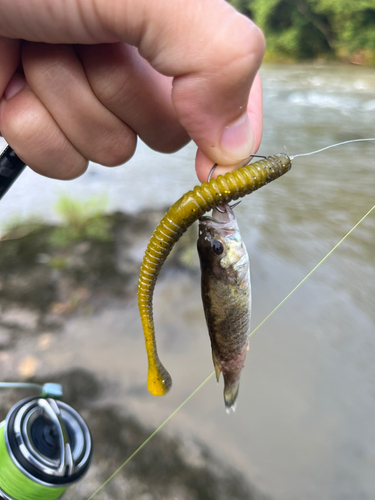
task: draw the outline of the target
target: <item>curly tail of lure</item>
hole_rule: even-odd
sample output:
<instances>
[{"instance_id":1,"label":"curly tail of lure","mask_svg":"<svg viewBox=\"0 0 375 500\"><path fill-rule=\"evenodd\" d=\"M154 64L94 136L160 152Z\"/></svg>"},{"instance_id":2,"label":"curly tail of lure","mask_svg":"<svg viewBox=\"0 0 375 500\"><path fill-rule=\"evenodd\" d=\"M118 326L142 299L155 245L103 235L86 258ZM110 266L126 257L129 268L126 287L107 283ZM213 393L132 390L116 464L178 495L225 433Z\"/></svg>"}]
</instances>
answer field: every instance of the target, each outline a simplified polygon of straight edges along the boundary
<instances>
[{"instance_id":1,"label":"curly tail of lure","mask_svg":"<svg viewBox=\"0 0 375 500\"><path fill-rule=\"evenodd\" d=\"M0 388L19 388L37 390L42 394L38 396L25 399L16 404L9 412L4 422L0 423L0 500L57 500L65 493L68 487L80 479L87 471L90 465L92 456L92 449L90 433L86 424L82 418L73 408L59 400L62 395L61 385L55 384L47 384L40 386L35 384L7 383L0 383Z\"/></svg>"},{"instance_id":2,"label":"curly tail of lure","mask_svg":"<svg viewBox=\"0 0 375 500\"><path fill-rule=\"evenodd\" d=\"M200 217L218 204L227 203L238 199L256 190L281 176L289 171L291 167L291 159L285 154L277 154L245 166L196 187L187 193L172 206L160 222L152 236L145 253L140 272L138 288L138 303L145 339L148 361L148 389L154 395L158 396L165 395L169 390L172 384L171 377L158 358L155 336L152 307L152 298L156 281L163 264L174 245L185 231Z\"/></svg>"}]
</instances>

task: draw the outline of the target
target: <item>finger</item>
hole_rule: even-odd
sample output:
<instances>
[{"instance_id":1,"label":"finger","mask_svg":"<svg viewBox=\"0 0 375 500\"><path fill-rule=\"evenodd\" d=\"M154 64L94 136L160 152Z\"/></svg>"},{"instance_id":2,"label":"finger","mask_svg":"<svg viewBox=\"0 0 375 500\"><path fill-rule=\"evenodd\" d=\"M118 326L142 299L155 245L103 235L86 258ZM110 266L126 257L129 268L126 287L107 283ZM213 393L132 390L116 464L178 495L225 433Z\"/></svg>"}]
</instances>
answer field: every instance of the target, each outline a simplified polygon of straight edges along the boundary
<instances>
[{"instance_id":1,"label":"finger","mask_svg":"<svg viewBox=\"0 0 375 500\"><path fill-rule=\"evenodd\" d=\"M0 35L4 36L57 43L107 43L121 40L138 47L140 53L156 70L165 75L174 77L172 97L181 124L207 157L214 162L225 165L234 164L247 156L254 146L254 136L245 111L251 86L263 56L265 46L263 34L250 20L239 14L225 0L191 0L184 2L137 0L120 1L116 0L71 0L67 9L65 0L42 0L26 2L22 0L0 0Z\"/></svg>"},{"instance_id":2,"label":"finger","mask_svg":"<svg viewBox=\"0 0 375 500\"><path fill-rule=\"evenodd\" d=\"M99 101L122 121L130 126L149 147L162 152L168 153L178 150L190 140L185 130L180 123L171 99L172 85L172 79L164 76L154 70L144 59L139 56L137 49L122 43L117 44L87 45L78 46L77 50L90 85Z\"/></svg>"},{"instance_id":3,"label":"finger","mask_svg":"<svg viewBox=\"0 0 375 500\"><path fill-rule=\"evenodd\" d=\"M63 179L73 179L85 172L88 162L71 144L43 105L27 84L23 76L16 73L5 90L3 98L0 103L0 121L2 129L2 134L18 156L35 171L49 177Z\"/></svg>"},{"instance_id":4,"label":"finger","mask_svg":"<svg viewBox=\"0 0 375 500\"><path fill-rule=\"evenodd\" d=\"M13 40L1 37L0 38L0 98L2 97L5 89L16 70L19 64L20 60L20 42L17 40Z\"/></svg>"},{"instance_id":5,"label":"finger","mask_svg":"<svg viewBox=\"0 0 375 500\"><path fill-rule=\"evenodd\" d=\"M248 115L254 135L254 146L250 153L256 153L260 145L262 134L263 113L262 92L262 86L259 73L257 73L250 94L247 110ZM202 182L207 180L213 165L213 162L198 149L196 157L196 162L195 166L198 179ZM247 163L248 157L245 162L241 161L231 166L218 165L212 175L213 179L219 175L223 175L227 172L234 170Z\"/></svg>"},{"instance_id":6,"label":"finger","mask_svg":"<svg viewBox=\"0 0 375 500\"><path fill-rule=\"evenodd\" d=\"M22 57L25 76L31 88L53 117L60 128L74 146L85 158L107 166L119 165L127 161L133 155L136 145L136 136L133 130L125 124L111 112L102 105L93 92L77 55L71 46L26 42L22 49Z\"/></svg>"}]
</instances>

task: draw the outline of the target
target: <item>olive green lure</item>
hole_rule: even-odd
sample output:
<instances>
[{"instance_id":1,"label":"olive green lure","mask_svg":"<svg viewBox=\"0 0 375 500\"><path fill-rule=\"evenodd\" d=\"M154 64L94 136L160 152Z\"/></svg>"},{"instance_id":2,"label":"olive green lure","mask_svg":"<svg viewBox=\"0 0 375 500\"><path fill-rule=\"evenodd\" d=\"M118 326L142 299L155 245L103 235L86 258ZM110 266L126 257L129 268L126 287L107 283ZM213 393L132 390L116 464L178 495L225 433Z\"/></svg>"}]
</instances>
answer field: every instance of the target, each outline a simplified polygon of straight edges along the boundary
<instances>
[{"instance_id":1,"label":"olive green lure","mask_svg":"<svg viewBox=\"0 0 375 500\"><path fill-rule=\"evenodd\" d=\"M156 281L163 264L174 245L188 228L205 213L218 205L239 199L276 179L289 171L291 167L291 160L287 154L277 154L245 166L198 186L184 195L173 205L162 219L155 230L147 247L141 267L138 288L138 303L145 339L148 362L148 389L154 395L158 396L165 395L169 390L172 384L171 377L160 361L157 352L153 318L152 299Z\"/></svg>"}]
</instances>

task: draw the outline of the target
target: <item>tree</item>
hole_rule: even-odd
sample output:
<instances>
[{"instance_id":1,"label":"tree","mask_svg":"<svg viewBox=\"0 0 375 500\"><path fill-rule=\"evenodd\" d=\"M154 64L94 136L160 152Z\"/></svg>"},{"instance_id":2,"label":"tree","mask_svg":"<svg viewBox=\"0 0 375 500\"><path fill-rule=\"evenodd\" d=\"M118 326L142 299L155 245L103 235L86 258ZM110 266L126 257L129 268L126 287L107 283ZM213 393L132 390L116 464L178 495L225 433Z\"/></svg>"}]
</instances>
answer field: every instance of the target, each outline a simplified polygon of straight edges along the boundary
<instances>
[{"instance_id":1,"label":"tree","mask_svg":"<svg viewBox=\"0 0 375 500\"><path fill-rule=\"evenodd\" d=\"M362 54L366 62L375 62L375 5L374 0L313 0L231 0L232 4L239 10L253 19L264 31L267 41L267 51L268 57L287 59L304 59L335 56L346 60L350 60L357 55Z\"/></svg>"}]
</instances>

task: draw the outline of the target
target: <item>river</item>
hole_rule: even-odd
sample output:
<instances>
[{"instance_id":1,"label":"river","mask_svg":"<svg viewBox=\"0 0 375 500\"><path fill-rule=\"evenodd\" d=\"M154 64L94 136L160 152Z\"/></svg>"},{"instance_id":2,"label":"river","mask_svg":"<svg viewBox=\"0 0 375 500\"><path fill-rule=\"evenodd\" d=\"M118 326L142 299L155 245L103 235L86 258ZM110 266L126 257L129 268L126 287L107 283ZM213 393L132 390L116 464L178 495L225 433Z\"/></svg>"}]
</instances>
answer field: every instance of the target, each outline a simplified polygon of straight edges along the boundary
<instances>
[{"instance_id":1,"label":"river","mask_svg":"<svg viewBox=\"0 0 375 500\"><path fill-rule=\"evenodd\" d=\"M236 414L226 415L222 399L222 389L212 378L168 424L167 431L197 436L239 469L262 491L276 500L369 500L375 498L375 307L375 210L354 231L251 338L250 351L242 377ZM245 199L235 211L251 259L253 302L252 327L256 327L375 204L375 143L354 143L307 157L296 158L290 173ZM151 425L158 426L213 370L199 294L199 280L196 275L165 276L156 288L155 318L161 358L175 380L169 396L159 400L145 393L144 347L135 302L101 311L92 318L71 320L66 335L75 344L73 356L61 356L65 344L57 342L50 352L50 364L72 363L98 370L110 380L119 381L112 399ZM375 136L375 70L355 66L307 65L282 66L266 64L262 70L264 90L264 134L260 153L271 154L286 150L289 154L306 153L341 141ZM176 154L167 156L156 153L140 143L133 159L124 167L108 170L93 163L85 175L75 181L63 182L42 178L27 169L1 203L2 225L17 217L36 215L56 221L53 206L62 191L84 199L94 194L108 196L108 210L138 211L143 208L169 205L196 183L193 165L195 147L191 144ZM99 325L107 327L105 338L92 333Z\"/></svg>"}]
</instances>

